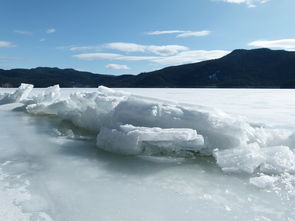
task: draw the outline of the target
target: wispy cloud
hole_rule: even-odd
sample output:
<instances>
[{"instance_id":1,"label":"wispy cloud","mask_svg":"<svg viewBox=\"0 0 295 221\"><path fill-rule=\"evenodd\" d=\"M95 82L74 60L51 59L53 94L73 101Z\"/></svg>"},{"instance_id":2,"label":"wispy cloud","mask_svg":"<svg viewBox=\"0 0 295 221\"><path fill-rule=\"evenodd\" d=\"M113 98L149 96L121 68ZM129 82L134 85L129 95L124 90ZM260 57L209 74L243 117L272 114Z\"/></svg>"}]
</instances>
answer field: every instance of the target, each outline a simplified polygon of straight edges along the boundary
<instances>
[{"instance_id":1,"label":"wispy cloud","mask_svg":"<svg viewBox=\"0 0 295 221\"><path fill-rule=\"evenodd\" d=\"M10 60L10 58L5 56L0 56L0 60Z\"/></svg>"},{"instance_id":2,"label":"wispy cloud","mask_svg":"<svg viewBox=\"0 0 295 221\"><path fill-rule=\"evenodd\" d=\"M0 56L0 60L20 60L23 58L15 57L1 56Z\"/></svg>"},{"instance_id":3,"label":"wispy cloud","mask_svg":"<svg viewBox=\"0 0 295 221\"><path fill-rule=\"evenodd\" d=\"M156 31L148 32L145 34L150 35L157 35L172 34L177 34L185 32L186 31L176 30L166 30L164 31Z\"/></svg>"},{"instance_id":4,"label":"wispy cloud","mask_svg":"<svg viewBox=\"0 0 295 221\"><path fill-rule=\"evenodd\" d=\"M14 34L15 33L23 35L31 35L32 33L32 32L25 30L14 30Z\"/></svg>"},{"instance_id":5,"label":"wispy cloud","mask_svg":"<svg viewBox=\"0 0 295 221\"><path fill-rule=\"evenodd\" d=\"M79 54L73 55L73 57L83 60L91 60L89 61L93 60L108 59L114 59L114 60L121 56L121 55L113 53L83 53Z\"/></svg>"},{"instance_id":6,"label":"wispy cloud","mask_svg":"<svg viewBox=\"0 0 295 221\"><path fill-rule=\"evenodd\" d=\"M10 42L6 41L0 41L0 48L11 48L16 46Z\"/></svg>"},{"instance_id":7,"label":"wispy cloud","mask_svg":"<svg viewBox=\"0 0 295 221\"><path fill-rule=\"evenodd\" d=\"M147 56L130 56L118 54L112 53L83 53L79 54L73 55L73 57L83 60L90 60L88 61L95 60L113 60L130 61L136 61L151 60L156 59L159 57Z\"/></svg>"},{"instance_id":8,"label":"wispy cloud","mask_svg":"<svg viewBox=\"0 0 295 221\"><path fill-rule=\"evenodd\" d=\"M56 29L52 28L50 29L49 29L45 32L48 34L55 33L56 31Z\"/></svg>"},{"instance_id":9,"label":"wispy cloud","mask_svg":"<svg viewBox=\"0 0 295 221\"><path fill-rule=\"evenodd\" d=\"M145 52L152 53L158 55L164 56L176 54L181 51L189 50L188 49L188 48L184 46L180 45L144 45L132 43L118 42L112 42L114 43L109 43L104 45L104 48L106 48L120 51L125 52Z\"/></svg>"},{"instance_id":10,"label":"wispy cloud","mask_svg":"<svg viewBox=\"0 0 295 221\"><path fill-rule=\"evenodd\" d=\"M78 51L100 51L104 48L103 47L102 45L96 45L90 46L92 45L85 46L69 45L67 46L60 46L56 47L56 49L61 50Z\"/></svg>"},{"instance_id":11,"label":"wispy cloud","mask_svg":"<svg viewBox=\"0 0 295 221\"><path fill-rule=\"evenodd\" d=\"M187 63L197 62L205 60L214 59L219 58L229 53L229 51L219 50L189 50L191 51L187 51L181 52L175 55L167 56L131 56L119 54L109 53L85 53L74 55L73 57L83 60L111 60L132 61L149 61L160 64L165 65L175 65Z\"/></svg>"},{"instance_id":12,"label":"wispy cloud","mask_svg":"<svg viewBox=\"0 0 295 221\"><path fill-rule=\"evenodd\" d=\"M97 52L106 49L124 52L127 53L136 53L134 52L143 53L149 53L157 55L164 56L173 55L179 53L179 52L188 50L189 49L185 46L181 45L145 45L133 43L121 42L114 42L110 43L107 43L102 45L86 46L61 46L56 48L61 50L80 51L93 51Z\"/></svg>"},{"instance_id":13,"label":"wispy cloud","mask_svg":"<svg viewBox=\"0 0 295 221\"><path fill-rule=\"evenodd\" d=\"M161 57L158 58L153 60L154 62L165 65L177 65L181 64L198 62L206 60L216 59L224 56L229 53L230 53L230 51L220 50L192 50L188 51L185 51L173 56Z\"/></svg>"},{"instance_id":14,"label":"wispy cloud","mask_svg":"<svg viewBox=\"0 0 295 221\"><path fill-rule=\"evenodd\" d=\"M85 51L94 50L96 51L101 49L101 46L70 46L69 49L71 51Z\"/></svg>"},{"instance_id":15,"label":"wispy cloud","mask_svg":"<svg viewBox=\"0 0 295 221\"><path fill-rule=\"evenodd\" d=\"M263 4L269 1L270 0L220 0L227 3L243 4L243 3L247 5L248 7L252 8L257 6L257 4Z\"/></svg>"},{"instance_id":16,"label":"wispy cloud","mask_svg":"<svg viewBox=\"0 0 295 221\"><path fill-rule=\"evenodd\" d=\"M194 36L195 37L206 36L210 34L210 31L205 30L203 31L196 31L198 32L189 31L178 34L176 37L181 38Z\"/></svg>"},{"instance_id":17,"label":"wispy cloud","mask_svg":"<svg viewBox=\"0 0 295 221\"><path fill-rule=\"evenodd\" d=\"M259 47L263 47L277 49L282 49L295 51L295 39L282 39L278 40L270 40L254 41L249 43L248 45L250 46Z\"/></svg>"},{"instance_id":18,"label":"wispy cloud","mask_svg":"<svg viewBox=\"0 0 295 221\"><path fill-rule=\"evenodd\" d=\"M106 68L110 69L121 70L127 70L130 68L126 65L116 64L108 64L107 63Z\"/></svg>"},{"instance_id":19,"label":"wispy cloud","mask_svg":"<svg viewBox=\"0 0 295 221\"><path fill-rule=\"evenodd\" d=\"M105 48L121 51L126 52L145 52L147 46L133 43L117 42L112 42L114 43L109 43L104 45Z\"/></svg>"},{"instance_id":20,"label":"wispy cloud","mask_svg":"<svg viewBox=\"0 0 295 221\"><path fill-rule=\"evenodd\" d=\"M180 38L189 37L197 37L206 36L210 34L210 31L206 30L198 31L194 31L186 30L188 31L182 30L164 30L162 31L156 31L148 32L145 34L150 35L161 35L172 34L176 34L176 37Z\"/></svg>"}]
</instances>

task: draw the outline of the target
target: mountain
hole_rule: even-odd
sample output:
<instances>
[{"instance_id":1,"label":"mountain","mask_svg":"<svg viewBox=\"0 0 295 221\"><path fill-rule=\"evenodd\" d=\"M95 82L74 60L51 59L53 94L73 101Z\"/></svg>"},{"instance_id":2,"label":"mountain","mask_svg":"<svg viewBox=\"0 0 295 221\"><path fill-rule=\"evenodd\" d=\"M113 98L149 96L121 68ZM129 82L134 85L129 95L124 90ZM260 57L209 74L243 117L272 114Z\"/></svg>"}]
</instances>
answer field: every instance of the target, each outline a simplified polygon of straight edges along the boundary
<instances>
[{"instance_id":1,"label":"mountain","mask_svg":"<svg viewBox=\"0 0 295 221\"><path fill-rule=\"evenodd\" d=\"M157 86L155 82L150 81L152 78L160 80L156 83L162 87L168 86L169 87L244 87L278 87L295 86L293 83L295 80L295 52L291 52L280 50L261 49L245 50L239 49L221 58L214 60L210 60L197 63L183 65L165 68L164 69L148 73L138 75L137 85L141 86L146 85L146 82L152 83L148 86Z\"/></svg>"},{"instance_id":2,"label":"mountain","mask_svg":"<svg viewBox=\"0 0 295 221\"><path fill-rule=\"evenodd\" d=\"M263 49L257 49L247 50L241 49L235 50L222 58L195 63L169 67L156 71L144 73L137 75L124 75L118 76L95 74L88 72L83 72L72 69L63 69L42 67L31 69L24 69L0 70L0 85L17 87L22 82L34 84L37 87L45 87L58 84L62 87L96 87L100 85L111 87L199 87L258 88L295 88L295 52L291 52L282 50Z\"/></svg>"}]
</instances>

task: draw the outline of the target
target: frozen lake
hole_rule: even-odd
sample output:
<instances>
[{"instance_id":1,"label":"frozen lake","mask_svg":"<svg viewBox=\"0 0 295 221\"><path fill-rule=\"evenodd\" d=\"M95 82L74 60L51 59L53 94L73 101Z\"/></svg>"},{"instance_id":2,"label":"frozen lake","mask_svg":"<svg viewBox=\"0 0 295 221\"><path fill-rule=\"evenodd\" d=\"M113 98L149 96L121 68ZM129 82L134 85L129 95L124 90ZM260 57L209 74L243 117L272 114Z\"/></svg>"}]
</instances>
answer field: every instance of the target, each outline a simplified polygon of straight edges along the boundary
<instances>
[{"instance_id":1,"label":"frozen lake","mask_svg":"<svg viewBox=\"0 0 295 221\"><path fill-rule=\"evenodd\" d=\"M95 98L95 105L103 106L103 113L96 111L96 116L88 109L78 116L74 112L86 104L81 102L87 99L93 101L95 94L81 95L70 98L81 106L71 106L67 114L55 112L61 108L59 101L76 91L95 92L98 89L61 89L62 98L45 100L37 97L34 101L25 101L24 96L16 102L3 102L0 106L0 220L45 221L114 221L118 220L135 221L217 220L290 221L295 220L295 193L293 133L295 129L295 90L191 89L117 89L139 95L126 101L126 95L102 90L103 98ZM121 154L126 145L121 143L123 149L118 149L118 142L133 139L128 133L115 136L113 124L108 123L115 119L121 123L135 125L140 138L146 146L134 146L141 149L128 149L130 154ZM165 118L159 118L153 126L143 120L133 120L139 111L144 119L150 112L145 112L151 103L160 103L162 115L169 113ZM216 145L213 138L220 139L221 153L212 154L177 155L179 150L184 151L190 144L196 148L187 152L201 153L207 148ZM121 105L111 119L103 117L107 108L111 108L110 102ZM179 131L182 126L201 123L211 128L207 130L204 126L192 127ZM98 128L103 132L101 124L113 131L105 130L105 136L96 137ZM203 136L205 144L196 144L191 142L199 138L194 131ZM143 150L156 147L156 152L161 145L160 151L155 154L148 154ZM181 118L178 110L187 111L190 118ZM29 114L21 107L24 103L29 106L34 102L38 104L27 109ZM142 132L142 126L147 128L160 127L156 132L146 129ZM15 90L0 89L0 94L11 93ZM282 153L276 158L272 158L272 150ZM32 95L40 94L44 89L34 89ZM241 148L245 139L247 144L258 146ZM157 137L157 133L166 137L165 143ZM172 154L164 148L172 148L179 145ZM229 116L214 110L209 108L219 109L226 112ZM231 140L232 132L239 138ZM107 151L108 145L113 146L112 152ZM187 122L186 119L197 119L196 122ZM226 148L238 142L237 147ZM203 118L210 115L209 123ZM242 165L231 159L243 161ZM68 102L63 102L64 107L68 108ZM173 104L167 103L160 100L169 100ZM122 133L131 128L122 128ZM115 141L105 139L112 136ZM192 135L198 138L189 140ZM146 100L140 96L152 98ZM204 109L196 105L207 106ZM244 128L249 131L244 135ZM250 148L251 152L243 153ZM99 148L100 144L107 147ZM223 134L223 130L230 131Z\"/></svg>"}]
</instances>

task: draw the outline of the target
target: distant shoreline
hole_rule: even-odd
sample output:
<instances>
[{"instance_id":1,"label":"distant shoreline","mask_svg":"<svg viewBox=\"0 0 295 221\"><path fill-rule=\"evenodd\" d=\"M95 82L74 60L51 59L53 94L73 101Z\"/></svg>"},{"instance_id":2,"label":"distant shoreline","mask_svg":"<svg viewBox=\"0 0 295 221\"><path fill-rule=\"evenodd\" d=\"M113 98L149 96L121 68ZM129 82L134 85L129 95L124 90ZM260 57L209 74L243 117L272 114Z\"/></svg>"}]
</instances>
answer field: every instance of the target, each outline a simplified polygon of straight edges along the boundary
<instances>
[{"instance_id":1,"label":"distant shoreline","mask_svg":"<svg viewBox=\"0 0 295 221\"><path fill-rule=\"evenodd\" d=\"M72 69L61 69L57 68L41 67L30 69L22 69L0 70L0 86L7 88L11 87L16 88L22 83L32 84L38 88L43 88L58 84L63 88L95 88L99 85L103 85L111 88L238 88L251 89L255 88L268 89L280 89L278 88L288 89L295 88L295 52L280 50L272 50L263 48L259 49L246 50L242 49L235 50L222 58L194 63L167 67L163 69L150 72L141 73L137 75L119 75L119 76L100 74L94 74L90 72L79 71Z\"/></svg>"}]
</instances>

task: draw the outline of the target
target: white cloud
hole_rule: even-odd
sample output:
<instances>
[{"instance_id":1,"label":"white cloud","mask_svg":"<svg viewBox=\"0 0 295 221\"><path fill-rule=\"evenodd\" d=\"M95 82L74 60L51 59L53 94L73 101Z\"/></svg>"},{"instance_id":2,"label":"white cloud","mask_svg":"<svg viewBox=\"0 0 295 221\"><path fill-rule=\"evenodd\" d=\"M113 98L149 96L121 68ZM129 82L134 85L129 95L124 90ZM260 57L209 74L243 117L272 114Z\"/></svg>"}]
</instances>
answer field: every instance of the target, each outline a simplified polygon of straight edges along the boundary
<instances>
[{"instance_id":1,"label":"white cloud","mask_svg":"<svg viewBox=\"0 0 295 221\"><path fill-rule=\"evenodd\" d=\"M102 47L98 46L76 46L78 47L72 46L74 47L70 47L69 50L72 51L81 51L94 50L98 50Z\"/></svg>"},{"instance_id":2,"label":"white cloud","mask_svg":"<svg viewBox=\"0 0 295 221\"><path fill-rule=\"evenodd\" d=\"M104 45L105 48L121 51L126 52L145 52L146 47L143 45L132 43L116 42L112 42L114 43L109 43Z\"/></svg>"},{"instance_id":3,"label":"white cloud","mask_svg":"<svg viewBox=\"0 0 295 221\"><path fill-rule=\"evenodd\" d=\"M219 58L229 53L229 51L219 50L190 50L192 51L187 51L181 52L175 55L167 56L128 56L119 54L107 53L86 53L74 55L73 57L83 60L111 60L132 61L149 61L160 64L167 65L176 65L180 64L198 62L200 61Z\"/></svg>"},{"instance_id":4,"label":"white cloud","mask_svg":"<svg viewBox=\"0 0 295 221\"><path fill-rule=\"evenodd\" d=\"M148 32L145 34L150 35L156 35L171 34L177 34L182 33L185 31L177 30L166 30L164 31L156 31Z\"/></svg>"},{"instance_id":5,"label":"white cloud","mask_svg":"<svg viewBox=\"0 0 295 221\"><path fill-rule=\"evenodd\" d=\"M73 57L83 60L91 60L108 59L115 59L119 57L120 56L119 54L107 53L81 53L83 54L78 54L73 56Z\"/></svg>"},{"instance_id":6,"label":"white cloud","mask_svg":"<svg viewBox=\"0 0 295 221\"><path fill-rule=\"evenodd\" d=\"M181 38L187 37L196 36L194 37L206 36L210 34L210 31L205 30L203 31L195 31L197 32L190 31L184 32L180 34L179 34L175 37L183 37Z\"/></svg>"},{"instance_id":7,"label":"white cloud","mask_svg":"<svg viewBox=\"0 0 295 221\"><path fill-rule=\"evenodd\" d=\"M255 41L251 42L248 44L249 46L260 47L272 48L281 49L290 50L295 51L295 39L281 39L279 40L272 40L266 41L268 40L262 41Z\"/></svg>"},{"instance_id":8,"label":"white cloud","mask_svg":"<svg viewBox=\"0 0 295 221\"><path fill-rule=\"evenodd\" d=\"M107 63L106 68L110 69L121 70L127 70L130 68L126 65L116 64L108 64Z\"/></svg>"},{"instance_id":9,"label":"white cloud","mask_svg":"<svg viewBox=\"0 0 295 221\"><path fill-rule=\"evenodd\" d=\"M24 30L14 30L14 33L25 35L31 35L32 33L32 32Z\"/></svg>"},{"instance_id":10,"label":"white cloud","mask_svg":"<svg viewBox=\"0 0 295 221\"><path fill-rule=\"evenodd\" d=\"M269 1L270 0L221 0L221 1L229 3L242 4L242 3L247 4L247 6L251 8L256 7L257 4L263 4Z\"/></svg>"},{"instance_id":11,"label":"white cloud","mask_svg":"<svg viewBox=\"0 0 295 221\"><path fill-rule=\"evenodd\" d=\"M52 28L50 29L49 29L45 32L48 34L55 33L56 31L56 29Z\"/></svg>"},{"instance_id":12,"label":"white cloud","mask_svg":"<svg viewBox=\"0 0 295 221\"><path fill-rule=\"evenodd\" d=\"M190 37L192 36L197 37L206 36L210 34L210 31L206 30L198 31L194 31L186 30L188 31L180 30L165 30L163 31L158 31L148 32L145 34L152 35L157 35L172 34L176 34L176 37Z\"/></svg>"},{"instance_id":13,"label":"white cloud","mask_svg":"<svg viewBox=\"0 0 295 221\"><path fill-rule=\"evenodd\" d=\"M60 46L56 47L56 49L61 50L77 51L99 51L104 47L100 46L82 46L71 45L67 46Z\"/></svg>"},{"instance_id":14,"label":"white cloud","mask_svg":"<svg viewBox=\"0 0 295 221\"><path fill-rule=\"evenodd\" d=\"M151 46L146 46L146 51L153 53L157 55L159 55L164 56L177 54L179 52L188 50L188 48L184 46L178 45L171 45L157 46L149 45Z\"/></svg>"},{"instance_id":15,"label":"white cloud","mask_svg":"<svg viewBox=\"0 0 295 221\"><path fill-rule=\"evenodd\" d=\"M188 48L184 46L180 45L162 45L158 46L154 45L144 45L132 43L118 42L112 42L114 43L109 43L104 45L105 48L116 50L124 52L147 52L152 53L158 55L164 56L171 55L178 53L178 52L188 50Z\"/></svg>"},{"instance_id":16,"label":"white cloud","mask_svg":"<svg viewBox=\"0 0 295 221\"><path fill-rule=\"evenodd\" d=\"M159 57L147 56L128 56L119 54L111 53L83 53L81 54L73 55L73 57L83 60L90 60L88 61L95 60L100 60L105 59L112 60L131 61L136 61L151 60L156 59Z\"/></svg>"},{"instance_id":17,"label":"white cloud","mask_svg":"<svg viewBox=\"0 0 295 221\"><path fill-rule=\"evenodd\" d=\"M130 61L149 61L149 60L151 61L158 58L159 57L147 56L127 56L121 55L121 56L117 58L117 60Z\"/></svg>"},{"instance_id":18,"label":"white cloud","mask_svg":"<svg viewBox=\"0 0 295 221\"><path fill-rule=\"evenodd\" d=\"M47 40L44 38L42 38L38 41L43 42Z\"/></svg>"},{"instance_id":19,"label":"white cloud","mask_svg":"<svg viewBox=\"0 0 295 221\"><path fill-rule=\"evenodd\" d=\"M16 46L10 42L6 41L0 41L0 48L11 48Z\"/></svg>"},{"instance_id":20,"label":"white cloud","mask_svg":"<svg viewBox=\"0 0 295 221\"><path fill-rule=\"evenodd\" d=\"M190 51L185 51L173 56L161 57L158 58L153 60L154 62L165 65L177 65L181 64L198 62L206 60L215 59L222 57L231 52L223 50L192 50Z\"/></svg>"},{"instance_id":21,"label":"white cloud","mask_svg":"<svg viewBox=\"0 0 295 221\"><path fill-rule=\"evenodd\" d=\"M111 42L113 43L108 43L103 45L89 46L65 46L57 47L57 49L62 49L62 50L66 49L72 51L100 51L103 49L108 49L115 50L128 53L133 53L137 52L144 53L151 53L156 55L165 56L173 55L179 53L179 52L188 50L190 49L186 47L181 45L143 45L134 43L118 42Z\"/></svg>"}]
</instances>

